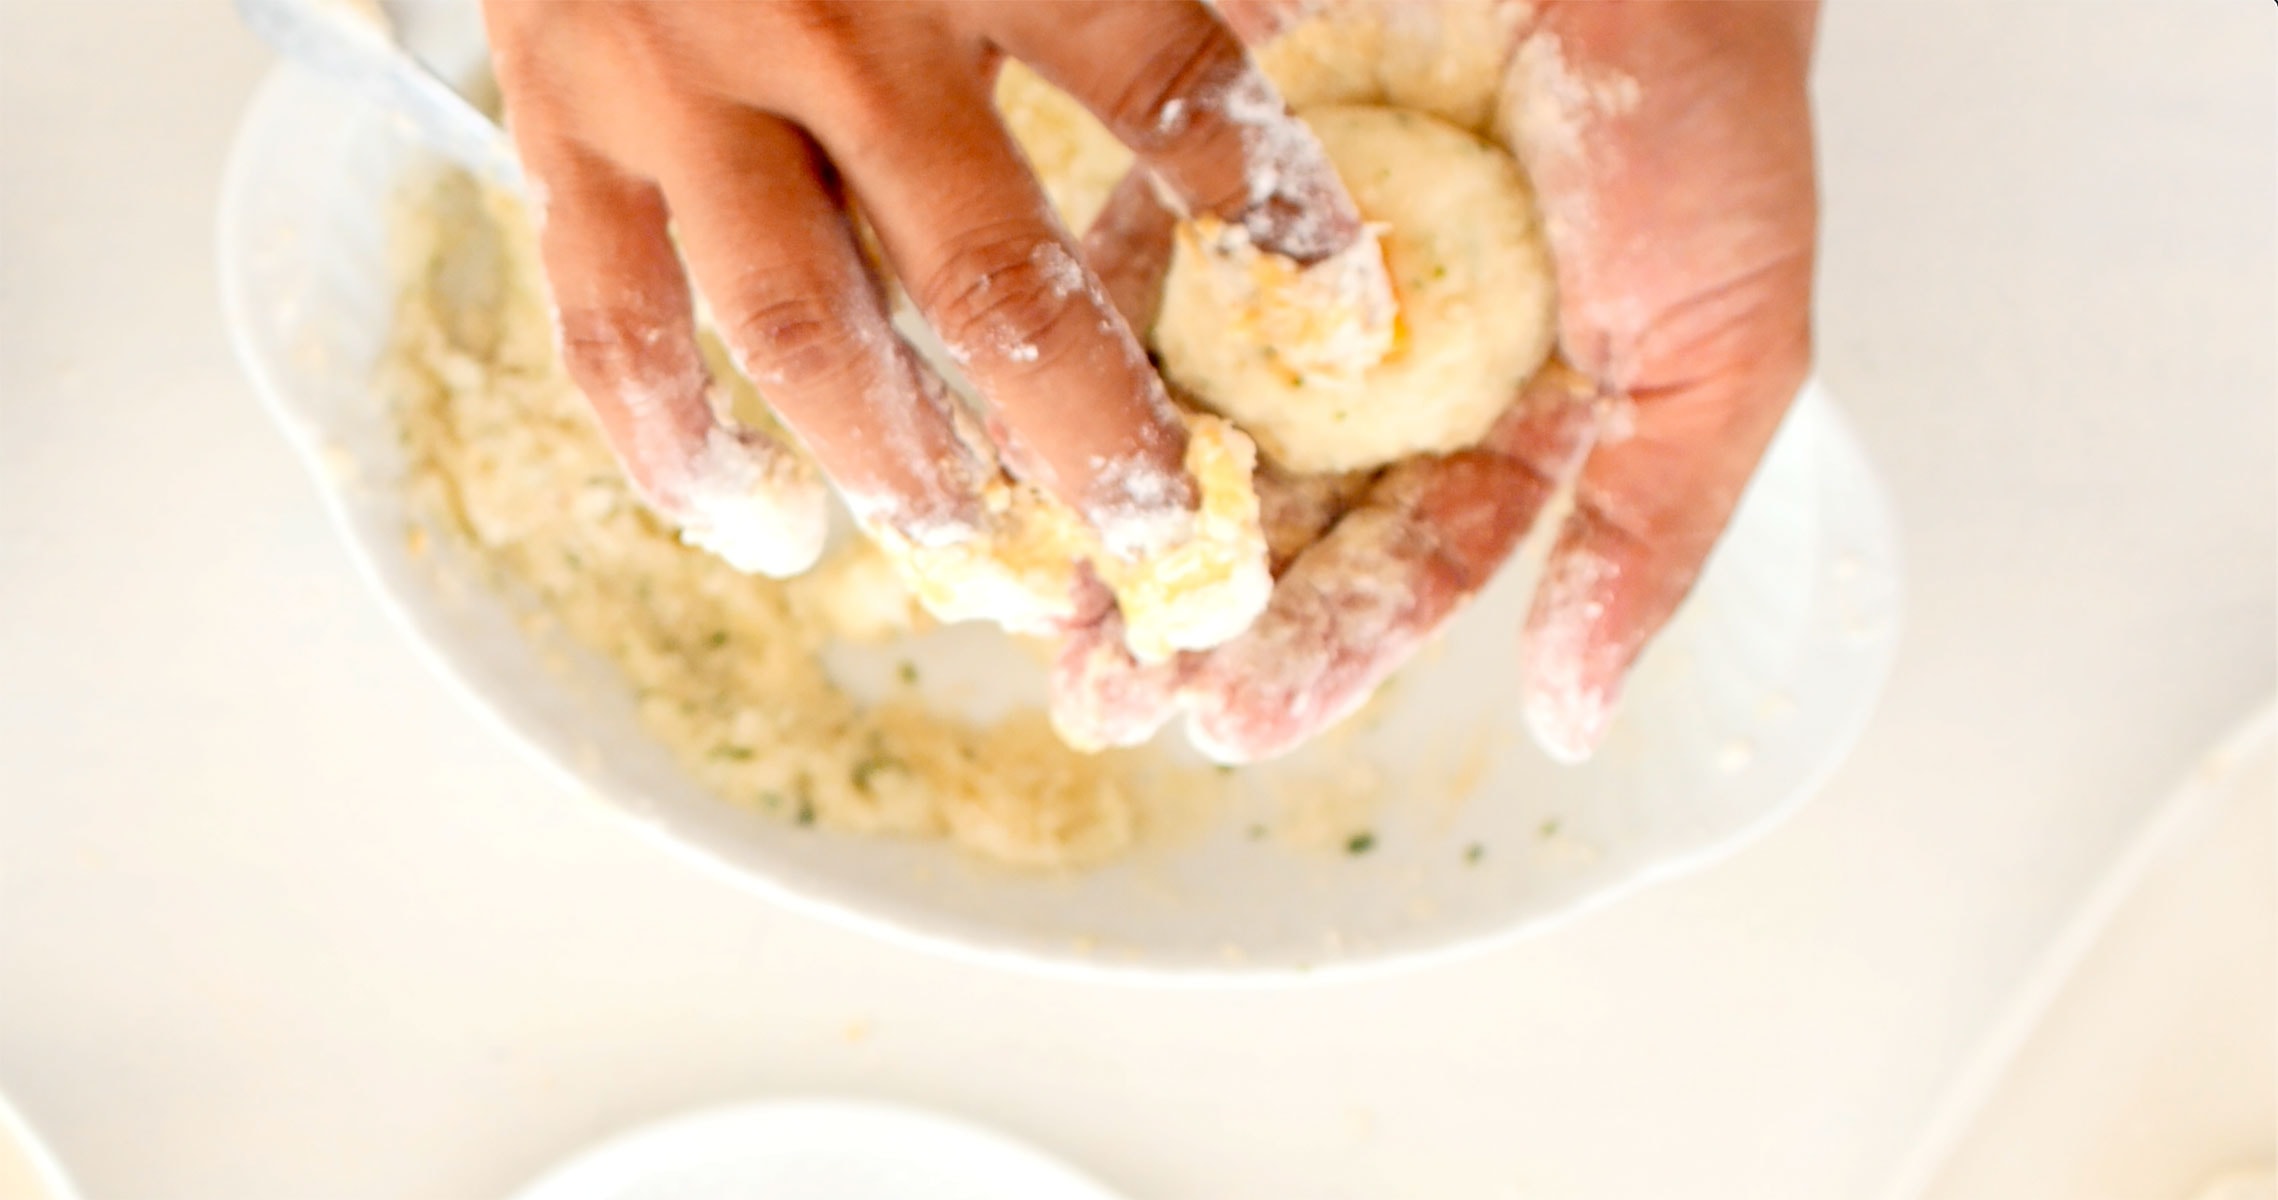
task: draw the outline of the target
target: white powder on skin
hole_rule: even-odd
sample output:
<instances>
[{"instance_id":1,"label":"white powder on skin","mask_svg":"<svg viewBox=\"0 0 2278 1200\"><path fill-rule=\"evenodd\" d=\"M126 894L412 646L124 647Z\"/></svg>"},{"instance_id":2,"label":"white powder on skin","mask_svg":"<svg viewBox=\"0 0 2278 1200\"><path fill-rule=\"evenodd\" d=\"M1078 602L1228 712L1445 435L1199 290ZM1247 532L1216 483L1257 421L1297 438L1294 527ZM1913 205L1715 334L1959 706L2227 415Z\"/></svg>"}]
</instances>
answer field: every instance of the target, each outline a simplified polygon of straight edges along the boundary
<instances>
[{"instance_id":1,"label":"white powder on skin","mask_svg":"<svg viewBox=\"0 0 2278 1200\"><path fill-rule=\"evenodd\" d=\"M709 431L702 449L690 465L679 516L683 542L712 552L740 571L784 579L807 570L820 558L828 532L828 508L825 489L811 468L778 445L757 435L716 426Z\"/></svg>"},{"instance_id":2,"label":"white powder on skin","mask_svg":"<svg viewBox=\"0 0 2278 1200\"><path fill-rule=\"evenodd\" d=\"M1194 535L1195 516L1182 505L1187 492L1185 478L1158 465L1150 455L1136 452L1109 459L1093 460L1093 486L1085 504L1087 517L1100 533L1103 546L1112 554L1134 560L1165 552Z\"/></svg>"},{"instance_id":3,"label":"white powder on skin","mask_svg":"<svg viewBox=\"0 0 2278 1200\"><path fill-rule=\"evenodd\" d=\"M1089 295L1097 290L1091 285L1088 272L1076 258L1057 242L1046 242L1038 245L1031 253L1030 261L1044 277L1055 299L1065 299L1080 293Z\"/></svg>"},{"instance_id":4,"label":"white powder on skin","mask_svg":"<svg viewBox=\"0 0 2278 1200\"><path fill-rule=\"evenodd\" d=\"M1165 102L1157 114L1155 130L1158 136L1169 138L1183 132L1187 124L1187 104L1183 98L1173 97Z\"/></svg>"},{"instance_id":5,"label":"white powder on skin","mask_svg":"<svg viewBox=\"0 0 2278 1200\"><path fill-rule=\"evenodd\" d=\"M1039 713L985 725L945 718L908 699L865 707L837 689L816 651L827 639L875 637L906 629L913 618L874 551L858 540L806 575L783 583L739 573L717 558L682 545L635 497L554 352L531 239L513 200L454 175L420 197L398 223L393 244L403 290L381 383L403 430L413 505L464 542L474 562L516 602L524 599L562 634L619 667L638 699L639 719L704 787L785 820L859 834L944 838L994 862L1049 870L1079 867L1117 856L1157 825L1159 812L1186 812L1215 782L1141 754L1082 755L1061 745ZM724 484L755 466L737 444L707 474Z\"/></svg>"},{"instance_id":6,"label":"white powder on skin","mask_svg":"<svg viewBox=\"0 0 2278 1200\"><path fill-rule=\"evenodd\" d=\"M1608 161L1609 143L1596 135L1599 125L1634 111L1643 95L1637 80L1614 71L1584 71L1571 65L1556 34L1537 30L1520 42L1506 76L1496 116L1495 136L1513 147L1536 175L1577 172ZM1593 215L1573 200L1582 191L1564 188L1568 201L1546 217L1546 231L1554 244L1587 231Z\"/></svg>"},{"instance_id":7,"label":"white powder on skin","mask_svg":"<svg viewBox=\"0 0 2278 1200\"><path fill-rule=\"evenodd\" d=\"M1190 709L1187 736L1204 754L1220 762L1250 762L1265 748L1285 748L1290 730L1322 730L1350 716L1369 701L1374 688L1356 685L1378 663L1397 661L1430 631L1417 628L1419 558L1430 551L1405 513L1365 508L1347 516L1330 539L1318 545L1299 570L1282 580L1269 615L1211 665L1213 675L1240 680L1236 708L1221 707L1218 693L1187 690L1181 697Z\"/></svg>"},{"instance_id":8,"label":"white powder on skin","mask_svg":"<svg viewBox=\"0 0 2278 1200\"><path fill-rule=\"evenodd\" d=\"M1561 762L1576 763L1586 760L1610 724L1615 697L1606 684L1617 675L1611 653L1599 635L1607 592L1619 576L1619 565L1584 548L1554 557L1536 598L1537 618L1531 623L1525 645L1523 717L1544 751Z\"/></svg>"},{"instance_id":9,"label":"white powder on skin","mask_svg":"<svg viewBox=\"0 0 2278 1200\"><path fill-rule=\"evenodd\" d=\"M1570 65L1557 35L1539 30L1522 39L1510 67L1500 119L1503 136L1539 167L1553 159L1574 160L1582 158L1593 125L1600 120L1624 115L1636 109L1642 94L1637 80L1614 71L1583 71Z\"/></svg>"},{"instance_id":10,"label":"white powder on skin","mask_svg":"<svg viewBox=\"0 0 2278 1200\"><path fill-rule=\"evenodd\" d=\"M1244 151L1249 208L1240 219L1253 241L1304 262L1315 262L1346 247L1351 231L1335 218L1338 211L1328 200L1339 191L1337 178L1317 138L1287 107L1271 81L1253 66L1246 66L1206 100L1238 131Z\"/></svg>"}]
</instances>

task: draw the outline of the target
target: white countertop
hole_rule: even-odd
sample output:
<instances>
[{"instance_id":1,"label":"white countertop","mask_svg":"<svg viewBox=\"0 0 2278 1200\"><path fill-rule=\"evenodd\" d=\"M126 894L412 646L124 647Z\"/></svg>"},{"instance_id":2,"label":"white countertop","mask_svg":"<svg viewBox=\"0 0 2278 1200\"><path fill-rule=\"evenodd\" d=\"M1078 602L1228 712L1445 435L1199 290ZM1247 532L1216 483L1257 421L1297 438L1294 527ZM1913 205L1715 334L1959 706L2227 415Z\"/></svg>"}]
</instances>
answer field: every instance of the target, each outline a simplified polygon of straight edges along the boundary
<instances>
[{"instance_id":1,"label":"white countertop","mask_svg":"<svg viewBox=\"0 0 2278 1200\"><path fill-rule=\"evenodd\" d=\"M1885 703L1854 756L1806 813L1742 856L1542 939L1452 967L1330 990L1174 995L1032 979L931 959L781 911L698 872L528 766L425 673L361 587L224 346L210 269L212 201L226 137L266 58L217 5L160 0L16 0L0 10L0 1083L97 1198L493 1197L599 1134L688 1106L785 1093L852 1093L942 1107L1037 1141L1137 1196L1872 1196L1894 1176L1956 1065L2116 848L2215 734L2278 687L2278 247L2278 28L2262 5L2192 0L2103 5L1829 0L1819 74L1827 201L1821 369L1890 475L1911 570L1907 636Z\"/></svg>"}]
</instances>

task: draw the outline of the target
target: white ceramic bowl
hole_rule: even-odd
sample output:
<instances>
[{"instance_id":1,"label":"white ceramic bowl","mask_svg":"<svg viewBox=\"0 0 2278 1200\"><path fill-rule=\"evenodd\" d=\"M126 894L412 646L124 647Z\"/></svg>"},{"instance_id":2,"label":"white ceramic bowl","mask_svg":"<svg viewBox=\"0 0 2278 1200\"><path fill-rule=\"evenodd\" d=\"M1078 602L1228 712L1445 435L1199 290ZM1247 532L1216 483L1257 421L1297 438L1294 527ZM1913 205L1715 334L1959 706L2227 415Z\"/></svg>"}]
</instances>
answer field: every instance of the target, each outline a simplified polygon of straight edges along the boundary
<instances>
[{"instance_id":1,"label":"white ceramic bowl","mask_svg":"<svg viewBox=\"0 0 2278 1200\"><path fill-rule=\"evenodd\" d=\"M778 1099L678 1115L613 1137L553 1169L511 1200L730 1200L774 1196L828 1200L1119 1200L1112 1192L1065 1164L1002 1134L944 1115L878 1102L835 1099Z\"/></svg>"},{"instance_id":2,"label":"white ceramic bowl","mask_svg":"<svg viewBox=\"0 0 2278 1200\"><path fill-rule=\"evenodd\" d=\"M1380 720L1333 753L1373 763L1403 787L1364 819L1374 848L1358 856L1247 836L1282 797L1316 786L1327 750L1252 770L1257 785L1213 831L1077 877L1021 875L979 864L943 845L818 834L731 804L700 789L637 726L626 687L596 662L566 687L443 535L426 561L410 558L397 429L370 379L392 312L385 261L386 213L401 179L425 157L390 120L289 65L267 80L244 119L227 172L219 227L224 303L237 348L271 413L302 457L367 580L431 662L539 761L605 799L639 827L786 904L951 953L1055 971L1193 982L1314 978L1436 957L1505 941L1732 851L1805 801L1853 740L1883 679L1896 637L1899 575L1891 515L1874 473L1824 394L1809 388L1784 427L1692 601L1643 662L1610 743L1587 767L1555 766L1527 741L1515 705L1515 634L1531 578L1515 567L1452 626L1443 646L1403 673ZM928 676L1004 679L1006 661L977 630L950 630L917 647ZM983 703L1042 695L1037 679L1022 679Z\"/></svg>"}]
</instances>

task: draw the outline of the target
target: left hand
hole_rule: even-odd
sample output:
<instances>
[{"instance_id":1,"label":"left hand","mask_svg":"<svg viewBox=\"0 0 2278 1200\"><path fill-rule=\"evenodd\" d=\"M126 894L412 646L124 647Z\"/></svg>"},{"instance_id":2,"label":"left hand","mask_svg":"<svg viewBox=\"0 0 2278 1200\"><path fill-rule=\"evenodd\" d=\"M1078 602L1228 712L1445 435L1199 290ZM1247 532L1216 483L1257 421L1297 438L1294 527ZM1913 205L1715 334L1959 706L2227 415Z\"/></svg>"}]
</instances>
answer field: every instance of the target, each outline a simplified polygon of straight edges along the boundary
<instances>
[{"instance_id":1,"label":"left hand","mask_svg":"<svg viewBox=\"0 0 2278 1200\"><path fill-rule=\"evenodd\" d=\"M1535 188L1560 287L1558 359L1529 382L1507 415L1475 449L1409 460L1384 471L1348 511L1297 504L1301 520L1327 531L1287 562L1267 612L1239 639L1172 664L1143 669L1120 652L1113 614L1071 636L1055 677L1055 720L1100 743L1139 741L1185 704L1197 742L1225 761L1281 754L1352 711L1500 568L1551 497L1570 480L1577 503L1554 547L1521 640L1524 717L1544 749L1567 762L1587 758L1606 734L1629 667L1687 594L1808 370L1816 201L1806 79L1817 12L1809 0L1551 0L1519 26L1501 99L1510 145ZM1128 181L1086 242L1095 266L1136 328L1145 328L1167 251L1169 221ZM1272 34L1286 4L1228 4L1228 21L1253 41ZM1625 81L1634 103L1591 106L1592 81ZM1260 478L1269 511L1285 507L1283 486L1269 472Z\"/></svg>"}]
</instances>

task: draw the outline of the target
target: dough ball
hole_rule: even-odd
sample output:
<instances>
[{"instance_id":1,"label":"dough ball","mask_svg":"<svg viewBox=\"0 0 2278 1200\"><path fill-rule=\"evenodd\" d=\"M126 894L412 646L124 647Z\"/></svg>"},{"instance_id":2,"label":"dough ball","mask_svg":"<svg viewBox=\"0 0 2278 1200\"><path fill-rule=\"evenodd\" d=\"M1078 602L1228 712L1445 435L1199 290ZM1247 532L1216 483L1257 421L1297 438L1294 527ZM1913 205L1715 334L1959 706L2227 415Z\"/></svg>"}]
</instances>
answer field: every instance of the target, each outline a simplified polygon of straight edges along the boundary
<instances>
[{"instance_id":1,"label":"dough ball","mask_svg":"<svg viewBox=\"0 0 2278 1200\"><path fill-rule=\"evenodd\" d=\"M1438 118L1409 110L1331 105L1301 111L1334 162L1365 219L1384 228L1381 245L1397 305L1395 336L1382 358L1360 369L1323 369L1317 348L1275 344L1239 318L1256 307L1256 281L1228 280L1255 265L1235 261L1246 246L1231 247L1199 221L1184 225L1152 336L1167 378L1250 433L1270 459L1294 472L1339 471L1379 466L1414 454L1452 451L1478 442L1550 353L1555 331L1555 282L1526 179L1508 152Z\"/></svg>"},{"instance_id":2,"label":"dough ball","mask_svg":"<svg viewBox=\"0 0 2278 1200\"><path fill-rule=\"evenodd\" d=\"M1254 52L1256 61L1295 108L1365 104L1423 111L1475 132L1489 131L1505 64L1526 12L1526 4L1454 0L1385 2L1360 0L1328 4Z\"/></svg>"}]
</instances>

